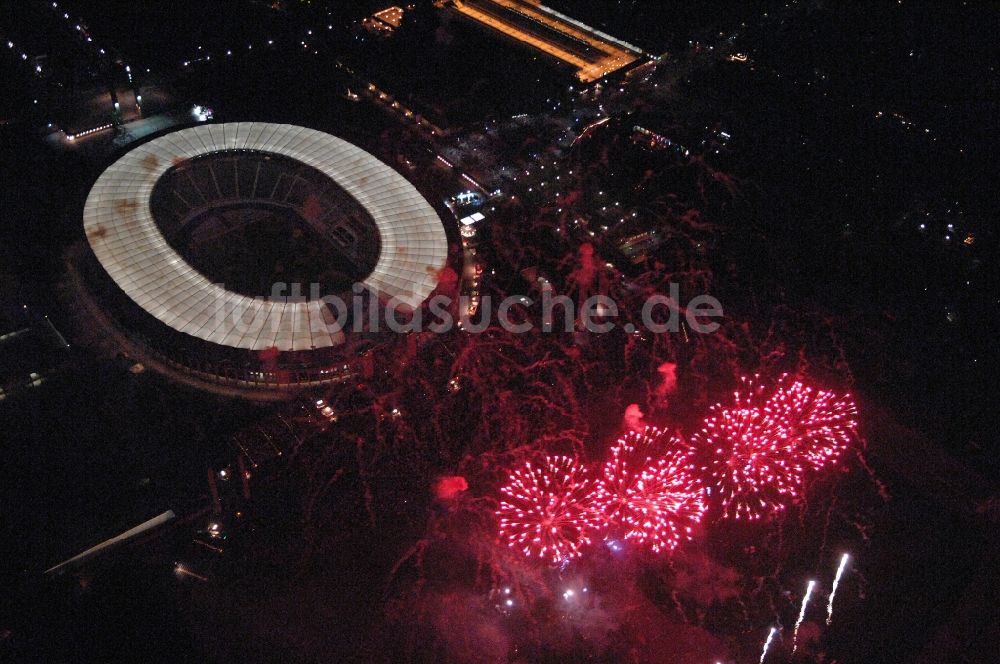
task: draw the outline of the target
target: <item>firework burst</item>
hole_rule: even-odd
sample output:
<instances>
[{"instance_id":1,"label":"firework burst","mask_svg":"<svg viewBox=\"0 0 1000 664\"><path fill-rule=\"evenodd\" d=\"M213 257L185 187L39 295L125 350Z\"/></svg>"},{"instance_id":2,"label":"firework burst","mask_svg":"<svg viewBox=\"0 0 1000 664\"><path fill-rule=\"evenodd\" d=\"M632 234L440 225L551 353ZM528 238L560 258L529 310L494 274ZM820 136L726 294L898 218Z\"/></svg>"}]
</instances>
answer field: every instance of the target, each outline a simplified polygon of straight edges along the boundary
<instances>
[{"instance_id":1,"label":"firework burst","mask_svg":"<svg viewBox=\"0 0 1000 664\"><path fill-rule=\"evenodd\" d=\"M619 530L624 538L648 545L655 552L672 550L681 542L690 539L693 527L700 521L705 510L702 487L692 472L689 449L677 438L670 439L657 429L648 426L643 432L629 432L612 447L610 459L606 462L594 496L595 508L610 528Z\"/></svg>"},{"instance_id":2,"label":"firework burst","mask_svg":"<svg viewBox=\"0 0 1000 664\"><path fill-rule=\"evenodd\" d=\"M706 481L711 486L713 498L721 504L724 518L756 520L785 508L785 499L799 494L803 481L803 465L797 453L797 445L784 418L769 409L762 397L762 387L744 378L744 389L735 393L735 404L730 407L714 406L701 431L694 436L695 447L706 457L702 469L707 474Z\"/></svg>"},{"instance_id":3,"label":"firework burst","mask_svg":"<svg viewBox=\"0 0 1000 664\"><path fill-rule=\"evenodd\" d=\"M586 468L568 456L549 456L538 466L528 462L522 467L512 472L507 484L501 488L502 497L497 513L500 538L529 558L547 559L555 564L577 557L591 540L591 535L601 523L593 507L594 484L587 476Z\"/></svg>"},{"instance_id":4,"label":"firework burst","mask_svg":"<svg viewBox=\"0 0 1000 664\"><path fill-rule=\"evenodd\" d=\"M806 469L818 470L837 460L857 434L857 410L852 398L813 388L797 380L789 383L783 375L772 394L766 397L763 385L746 378L742 379L742 388L735 393L733 406L715 405L702 430L694 438L696 446L707 459L702 467L716 499L721 503L724 517L753 520L784 509L786 500L801 494Z\"/></svg>"},{"instance_id":5,"label":"firework burst","mask_svg":"<svg viewBox=\"0 0 1000 664\"><path fill-rule=\"evenodd\" d=\"M849 395L838 396L832 392L813 388L797 380L787 384L783 376L767 405L767 409L786 424L787 434L794 442L801 458L814 470L819 470L828 464L835 463L857 435L857 407Z\"/></svg>"}]
</instances>

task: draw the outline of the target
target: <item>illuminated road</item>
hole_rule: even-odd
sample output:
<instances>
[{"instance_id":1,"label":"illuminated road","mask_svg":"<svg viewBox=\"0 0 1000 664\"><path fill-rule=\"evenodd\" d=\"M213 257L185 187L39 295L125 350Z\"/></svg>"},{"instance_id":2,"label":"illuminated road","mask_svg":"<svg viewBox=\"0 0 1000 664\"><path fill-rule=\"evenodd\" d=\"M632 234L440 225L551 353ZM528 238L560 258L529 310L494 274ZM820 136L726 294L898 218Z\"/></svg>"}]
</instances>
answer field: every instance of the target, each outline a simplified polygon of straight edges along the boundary
<instances>
[{"instance_id":1,"label":"illuminated road","mask_svg":"<svg viewBox=\"0 0 1000 664\"><path fill-rule=\"evenodd\" d=\"M579 80L586 83L592 82L641 58L641 53L612 43L598 36L580 23L570 23L555 14L515 0L484 0L476 5L456 0L454 9L467 17L537 49L577 69L576 75ZM573 51L569 47L555 43L552 39L546 38L543 31L551 31L567 39L578 43L581 48L596 53L592 58ZM515 24L503 17L504 11L537 25L537 31ZM500 11L492 12L487 9L491 5Z\"/></svg>"},{"instance_id":2,"label":"illuminated road","mask_svg":"<svg viewBox=\"0 0 1000 664\"><path fill-rule=\"evenodd\" d=\"M617 59L628 57L632 60L636 59L636 54L598 38L591 32L586 30L582 24L578 28L550 14L535 8L531 5L515 0L490 0L495 4L499 5L526 16L552 29L581 41Z\"/></svg>"}]
</instances>

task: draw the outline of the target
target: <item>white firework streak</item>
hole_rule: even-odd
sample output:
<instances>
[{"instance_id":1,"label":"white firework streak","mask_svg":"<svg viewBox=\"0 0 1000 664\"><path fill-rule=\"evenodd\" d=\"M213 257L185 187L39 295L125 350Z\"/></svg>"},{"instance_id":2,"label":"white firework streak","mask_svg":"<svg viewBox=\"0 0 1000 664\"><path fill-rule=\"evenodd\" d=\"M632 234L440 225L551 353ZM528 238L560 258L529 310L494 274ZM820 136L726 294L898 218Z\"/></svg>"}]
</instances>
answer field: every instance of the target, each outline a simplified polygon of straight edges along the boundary
<instances>
[{"instance_id":1,"label":"white firework streak","mask_svg":"<svg viewBox=\"0 0 1000 664\"><path fill-rule=\"evenodd\" d=\"M797 638L800 626L804 618L809 600L814 589L816 582L811 579L808 583L805 595L801 606L799 615L794 627L793 636L793 646L792 653L794 654L797 649Z\"/></svg>"},{"instance_id":2,"label":"white firework streak","mask_svg":"<svg viewBox=\"0 0 1000 664\"><path fill-rule=\"evenodd\" d=\"M760 664L764 663L767 653L772 642L774 636L777 630L775 627L771 627L770 631L764 644L763 649L760 660Z\"/></svg>"},{"instance_id":3,"label":"white firework streak","mask_svg":"<svg viewBox=\"0 0 1000 664\"><path fill-rule=\"evenodd\" d=\"M834 600L840 581L850 557L846 552L842 557L836 573L831 592L829 596L827 607L827 615L826 624L830 625L832 621L833 607Z\"/></svg>"}]
</instances>

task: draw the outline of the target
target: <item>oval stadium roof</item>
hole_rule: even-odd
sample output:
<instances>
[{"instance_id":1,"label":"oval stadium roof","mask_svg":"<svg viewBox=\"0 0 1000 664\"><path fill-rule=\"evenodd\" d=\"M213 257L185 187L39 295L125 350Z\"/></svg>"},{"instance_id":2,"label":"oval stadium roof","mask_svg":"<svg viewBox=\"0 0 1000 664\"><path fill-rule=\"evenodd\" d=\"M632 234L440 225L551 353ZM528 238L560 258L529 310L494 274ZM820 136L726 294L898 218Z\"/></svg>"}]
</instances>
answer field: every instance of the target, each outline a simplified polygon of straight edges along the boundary
<instances>
[{"instance_id":1,"label":"oval stadium roof","mask_svg":"<svg viewBox=\"0 0 1000 664\"><path fill-rule=\"evenodd\" d=\"M285 156L317 169L355 198L373 218L380 235L381 251L374 269L363 283L383 299L394 298L412 308L418 307L435 288L439 271L445 264L448 246L439 216L412 184L377 158L348 142L322 132L292 125L265 123L205 124L167 134L132 150L106 169L91 189L84 210L84 228L94 254L113 280L137 305L173 329L216 344L255 351L272 347L285 351L329 347L343 342L343 333L328 329L329 312L321 301L295 302L250 297L224 289L195 270L169 245L154 220L150 207L150 196L158 179L174 166L186 160L213 153L248 150Z\"/></svg>"}]
</instances>

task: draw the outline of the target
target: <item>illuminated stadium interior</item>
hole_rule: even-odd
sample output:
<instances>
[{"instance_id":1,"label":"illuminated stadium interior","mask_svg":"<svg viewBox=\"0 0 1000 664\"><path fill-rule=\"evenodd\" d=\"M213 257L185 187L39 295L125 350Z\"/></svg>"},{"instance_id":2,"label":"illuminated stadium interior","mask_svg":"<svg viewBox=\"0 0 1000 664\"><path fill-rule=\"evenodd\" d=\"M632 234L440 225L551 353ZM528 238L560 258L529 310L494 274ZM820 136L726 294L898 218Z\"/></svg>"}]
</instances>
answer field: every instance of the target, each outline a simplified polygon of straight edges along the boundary
<instances>
[{"instance_id":1,"label":"illuminated stadium interior","mask_svg":"<svg viewBox=\"0 0 1000 664\"><path fill-rule=\"evenodd\" d=\"M379 232L370 214L337 184L316 169L281 155L252 151L210 153L180 162L160 177L149 199L153 218L169 245L199 272L228 289L249 296L270 296L275 283L302 284L306 293L310 284L318 284L322 294L346 293L354 282L361 282L373 271L380 253Z\"/></svg>"}]
</instances>

